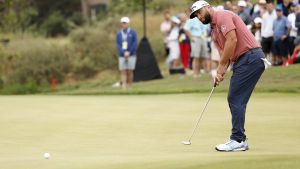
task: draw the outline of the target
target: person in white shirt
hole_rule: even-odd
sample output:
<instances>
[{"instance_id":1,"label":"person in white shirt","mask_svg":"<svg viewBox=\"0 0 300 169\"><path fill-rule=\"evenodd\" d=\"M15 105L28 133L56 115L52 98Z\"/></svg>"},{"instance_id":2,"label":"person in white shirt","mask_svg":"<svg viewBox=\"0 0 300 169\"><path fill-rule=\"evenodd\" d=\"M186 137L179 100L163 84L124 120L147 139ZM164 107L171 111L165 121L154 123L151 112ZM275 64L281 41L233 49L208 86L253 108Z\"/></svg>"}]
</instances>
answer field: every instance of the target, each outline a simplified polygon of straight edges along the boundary
<instances>
[{"instance_id":1,"label":"person in white shirt","mask_svg":"<svg viewBox=\"0 0 300 169\"><path fill-rule=\"evenodd\" d=\"M169 11L165 11L164 14L164 20L161 24L160 26L160 30L162 33L164 37L164 41L165 55L168 56L169 54L169 49L167 43L167 38L171 30L171 24L170 13Z\"/></svg>"},{"instance_id":2,"label":"person in white shirt","mask_svg":"<svg viewBox=\"0 0 300 169\"><path fill-rule=\"evenodd\" d=\"M180 56L179 39L178 41L179 35L179 31L180 19L175 16L174 15L171 19L172 27L171 25L171 30L167 38L167 43L170 50L169 55L167 59L167 63L170 69L175 69L180 67L181 66L180 61Z\"/></svg>"},{"instance_id":3,"label":"person in white shirt","mask_svg":"<svg viewBox=\"0 0 300 169\"><path fill-rule=\"evenodd\" d=\"M294 42L297 37L297 32L298 28L295 25L296 18L296 14L295 12L296 8L298 5L293 3L290 8L291 13L288 16L288 20L291 24L292 28L290 33L289 36L289 54L292 55L293 53L294 48L295 48Z\"/></svg>"},{"instance_id":4,"label":"person in white shirt","mask_svg":"<svg viewBox=\"0 0 300 169\"><path fill-rule=\"evenodd\" d=\"M274 21L277 17L273 2L272 3L271 1L267 3L266 8L267 9L265 13L262 15L261 28L261 34L262 38L261 43L262 49L265 54L265 55L270 62L272 59L271 53L272 49L273 39L273 23Z\"/></svg>"},{"instance_id":5,"label":"person in white shirt","mask_svg":"<svg viewBox=\"0 0 300 169\"><path fill-rule=\"evenodd\" d=\"M262 19L260 17L256 17L254 20L254 23L253 32L256 40L261 44L261 25Z\"/></svg>"}]
</instances>

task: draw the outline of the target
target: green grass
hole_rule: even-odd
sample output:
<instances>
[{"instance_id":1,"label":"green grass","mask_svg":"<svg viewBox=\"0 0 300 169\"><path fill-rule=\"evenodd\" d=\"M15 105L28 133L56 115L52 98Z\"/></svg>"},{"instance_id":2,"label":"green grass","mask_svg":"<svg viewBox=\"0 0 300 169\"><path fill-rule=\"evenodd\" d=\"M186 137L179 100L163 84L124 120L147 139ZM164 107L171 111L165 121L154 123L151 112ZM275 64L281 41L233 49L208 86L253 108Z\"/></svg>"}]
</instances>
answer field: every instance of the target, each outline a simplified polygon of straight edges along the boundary
<instances>
[{"instance_id":1,"label":"green grass","mask_svg":"<svg viewBox=\"0 0 300 169\"><path fill-rule=\"evenodd\" d=\"M215 93L201 122L200 127L192 141L192 146L181 145L181 141L187 139L207 98L208 93L203 94L151 95L117 96L0 96L0 131L1 135L0 148L0 166L4 169L85 169L156 169L160 168L167 169L230 169L234 168L253 169L298 169L300 165L300 116L297 104L300 100L300 95L296 94L272 93L254 93L248 107L246 126L250 150L246 152L232 153L220 153L213 150L216 144L227 141L230 131L230 115L226 101L226 95L222 93ZM50 160L45 160L42 156L44 152L49 152L52 156Z\"/></svg>"},{"instance_id":2,"label":"green grass","mask_svg":"<svg viewBox=\"0 0 300 169\"><path fill-rule=\"evenodd\" d=\"M111 85L118 80L117 76L115 75L103 75L104 79L100 77L93 80L72 84L67 84L60 86L55 94L80 95L100 95L105 94L109 95L120 94L160 94L183 93L206 93L210 91L212 86L212 79L209 74L203 75L200 79L195 79L190 76L179 76L181 75L173 76L165 75L164 79L145 82L136 83L131 90L125 91L119 88L112 88ZM258 83L255 90L259 92L272 92L295 93L300 93L300 64L294 65L284 68L280 67L274 67L270 69L267 69ZM229 84L231 72L227 74L225 79L220 86L217 87L216 92L227 92Z\"/></svg>"}]
</instances>

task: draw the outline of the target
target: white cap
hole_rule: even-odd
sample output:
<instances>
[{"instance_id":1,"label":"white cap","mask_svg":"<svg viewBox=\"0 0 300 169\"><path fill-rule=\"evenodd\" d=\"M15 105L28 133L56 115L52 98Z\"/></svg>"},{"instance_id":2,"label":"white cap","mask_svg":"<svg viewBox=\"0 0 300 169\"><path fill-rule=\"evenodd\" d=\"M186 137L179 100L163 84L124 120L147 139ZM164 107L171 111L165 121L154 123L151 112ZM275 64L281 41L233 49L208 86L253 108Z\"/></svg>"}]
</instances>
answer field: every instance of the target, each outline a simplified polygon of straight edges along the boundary
<instances>
[{"instance_id":1,"label":"white cap","mask_svg":"<svg viewBox=\"0 0 300 169\"><path fill-rule=\"evenodd\" d=\"M266 4L267 3L266 0L259 0L258 3L261 4Z\"/></svg>"},{"instance_id":2,"label":"white cap","mask_svg":"<svg viewBox=\"0 0 300 169\"><path fill-rule=\"evenodd\" d=\"M254 19L254 23L258 24L256 23L262 23L262 19L259 17L257 17Z\"/></svg>"},{"instance_id":3,"label":"white cap","mask_svg":"<svg viewBox=\"0 0 300 169\"><path fill-rule=\"evenodd\" d=\"M120 21L122 23L130 23L130 19L127 17L122 17Z\"/></svg>"},{"instance_id":4,"label":"white cap","mask_svg":"<svg viewBox=\"0 0 300 169\"><path fill-rule=\"evenodd\" d=\"M209 2L208 4L207 2L203 0L198 0L200 1L197 1L192 5L190 9L191 9L190 19L194 18L195 17L194 14L196 11L206 6L209 6Z\"/></svg>"},{"instance_id":5,"label":"white cap","mask_svg":"<svg viewBox=\"0 0 300 169\"><path fill-rule=\"evenodd\" d=\"M174 16L172 16L171 21L177 24L181 24L179 23L181 22L178 17Z\"/></svg>"},{"instance_id":6,"label":"white cap","mask_svg":"<svg viewBox=\"0 0 300 169\"><path fill-rule=\"evenodd\" d=\"M246 1L242 0L238 1L238 6L243 7L247 7L247 5Z\"/></svg>"}]
</instances>

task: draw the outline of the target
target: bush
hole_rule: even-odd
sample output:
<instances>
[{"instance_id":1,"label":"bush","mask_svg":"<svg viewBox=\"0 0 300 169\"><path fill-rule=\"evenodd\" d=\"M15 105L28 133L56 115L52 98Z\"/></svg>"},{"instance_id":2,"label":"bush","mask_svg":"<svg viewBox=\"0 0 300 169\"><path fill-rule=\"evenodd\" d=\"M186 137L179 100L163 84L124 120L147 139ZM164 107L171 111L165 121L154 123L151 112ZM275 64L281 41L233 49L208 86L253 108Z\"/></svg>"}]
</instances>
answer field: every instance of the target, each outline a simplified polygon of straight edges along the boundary
<instances>
[{"instance_id":1,"label":"bush","mask_svg":"<svg viewBox=\"0 0 300 169\"><path fill-rule=\"evenodd\" d=\"M6 86L0 91L1 94L31 94L39 92L37 83L33 81L29 82L28 82L24 84L16 83Z\"/></svg>"},{"instance_id":2,"label":"bush","mask_svg":"<svg viewBox=\"0 0 300 169\"><path fill-rule=\"evenodd\" d=\"M44 31L47 36L56 37L54 36L62 35L66 35L69 33L69 29L70 30L66 20L64 17L60 12L56 11L57 12L54 12L45 20L41 26L42 30L43 31Z\"/></svg>"},{"instance_id":3,"label":"bush","mask_svg":"<svg viewBox=\"0 0 300 169\"><path fill-rule=\"evenodd\" d=\"M4 82L4 85L19 84L35 83L38 85L45 83L50 83L53 76L55 76L58 82L62 82L65 76L69 71L71 67L68 49L67 48L50 43L45 40L38 39L32 40L20 40L12 42L2 54L1 59L3 64L1 65L2 78Z\"/></svg>"},{"instance_id":4,"label":"bush","mask_svg":"<svg viewBox=\"0 0 300 169\"><path fill-rule=\"evenodd\" d=\"M109 30L101 28L82 28L75 31L70 34L72 43L73 43L75 52L73 52L75 55L73 59L73 64L74 68L73 72L78 76L82 78L87 78L93 76L98 72L108 69L117 69L117 60L115 44L114 39L114 35L110 34Z\"/></svg>"}]
</instances>

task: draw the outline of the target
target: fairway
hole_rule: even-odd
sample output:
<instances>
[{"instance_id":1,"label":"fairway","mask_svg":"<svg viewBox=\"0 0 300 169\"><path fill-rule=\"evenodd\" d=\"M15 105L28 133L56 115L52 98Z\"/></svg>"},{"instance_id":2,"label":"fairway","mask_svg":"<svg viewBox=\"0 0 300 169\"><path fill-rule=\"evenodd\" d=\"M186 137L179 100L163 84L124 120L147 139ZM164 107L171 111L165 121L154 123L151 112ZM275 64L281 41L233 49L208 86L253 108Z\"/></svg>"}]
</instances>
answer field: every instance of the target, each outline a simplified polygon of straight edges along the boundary
<instances>
[{"instance_id":1,"label":"fairway","mask_svg":"<svg viewBox=\"0 0 300 169\"><path fill-rule=\"evenodd\" d=\"M234 169L238 168L249 169L300 169L300 105L300 94L254 93L248 105L246 125L247 134L250 150L246 152L228 153L221 153L214 150L215 145L227 141L230 133L230 116L225 93L214 94L190 146L181 145L181 141L186 140L189 136L203 107L209 93L205 94L195 94L124 96L0 96L0 169L7 169L200 169ZM51 153L51 157L48 161L42 157L45 152Z\"/></svg>"}]
</instances>

